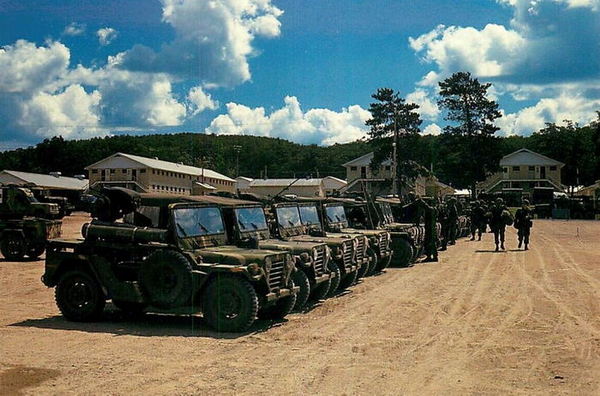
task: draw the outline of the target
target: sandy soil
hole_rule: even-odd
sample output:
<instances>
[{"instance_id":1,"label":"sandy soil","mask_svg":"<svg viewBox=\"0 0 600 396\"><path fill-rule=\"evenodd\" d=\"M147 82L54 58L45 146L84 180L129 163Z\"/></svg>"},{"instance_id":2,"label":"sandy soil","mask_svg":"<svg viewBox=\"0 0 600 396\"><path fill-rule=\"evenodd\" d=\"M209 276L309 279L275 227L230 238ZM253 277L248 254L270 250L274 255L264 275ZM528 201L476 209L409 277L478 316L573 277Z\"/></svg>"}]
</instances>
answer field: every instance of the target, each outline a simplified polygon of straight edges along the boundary
<instances>
[{"instance_id":1,"label":"sandy soil","mask_svg":"<svg viewBox=\"0 0 600 396\"><path fill-rule=\"evenodd\" d=\"M483 242L460 241L441 256L441 263L417 265L408 269L390 269L385 274L365 280L344 295L328 300L303 314L293 314L283 323L260 322L247 334L216 334L207 328L200 317L151 315L135 321L108 309L104 321L87 325L63 321L53 301L53 291L40 284L44 261L19 263L0 261L0 394L139 394L411 394L600 394L600 222L537 221L533 230L532 251L517 251L514 232L508 232L507 253L492 253L492 234L485 234ZM84 217L77 215L65 220L65 236L77 235Z\"/></svg>"}]
</instances>

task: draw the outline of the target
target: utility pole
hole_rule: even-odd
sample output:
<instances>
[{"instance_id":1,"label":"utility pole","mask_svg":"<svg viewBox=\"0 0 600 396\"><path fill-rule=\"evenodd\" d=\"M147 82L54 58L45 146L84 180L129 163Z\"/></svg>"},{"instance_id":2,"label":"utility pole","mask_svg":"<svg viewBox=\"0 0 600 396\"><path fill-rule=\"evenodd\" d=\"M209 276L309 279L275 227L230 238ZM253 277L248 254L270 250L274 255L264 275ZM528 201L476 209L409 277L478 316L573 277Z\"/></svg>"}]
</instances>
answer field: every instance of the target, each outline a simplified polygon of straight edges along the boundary
<instances>
[{"instance_id":1,"label":"utility pole","mask_svg":"<svg viewBox=\"0 0 600 396\"><path fill-rule=\"evenodd\" d=\"M400 192L401 186L400 179L401 175L399 174L397 169L398 165L397 152L399 141L399 132L397 122L397 109L394 108L393 119L394 117L394 140L392 144L393 145L392 164L392 194L396 194L400 198Z\"/></svg>"},{"instance_id":2,"label":"utility pole","mask_svg":"<svg viewBox=\"0 0 600 396\"><path fill-rule=\"evenodd\" d=\"M239 155L241 151L242 147L241 145L234 145L233 148L236 154L236 177L238 177L240 176L239 171Z\"/></svg>"}]
</instances>

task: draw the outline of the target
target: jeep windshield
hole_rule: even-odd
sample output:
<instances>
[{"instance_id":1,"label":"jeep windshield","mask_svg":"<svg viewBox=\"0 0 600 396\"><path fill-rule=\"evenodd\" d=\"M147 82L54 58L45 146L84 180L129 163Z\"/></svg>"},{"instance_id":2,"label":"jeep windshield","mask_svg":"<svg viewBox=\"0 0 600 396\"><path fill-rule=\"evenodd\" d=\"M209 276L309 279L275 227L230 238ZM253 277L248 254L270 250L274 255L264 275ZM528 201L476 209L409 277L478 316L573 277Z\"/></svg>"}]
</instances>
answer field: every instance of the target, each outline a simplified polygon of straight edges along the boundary
<instances>
[{"instance_id":1,"label":"jeep windshield","mask_svg":"<svg viewBox=\"0 0 600 396\"><path fill-rule=\"evenodd\" d=\"M225 232L220 210L215 207L196 207L194 208L177 208L173 210L174 223L177 231L177 235L182 238L208 235L221 234Z\"/></svg>"},{"instance_id":2,"label":"jeep windshield","mask_svg":"<svg viewBox=\"0 0 600 396\"><path fill-rule=\"evenodd\" d=\"M236 219L241 232L250 231L263 230L267 229L267 225L265 216L262 207L248 207L246 208L239 208L235 209Z\"/></svg>"},{"instance_id":3,"label":"jeep windshield","mask_svg":"<svg viewBox=\"0 0 600 396\"><path fill-rule=\"evenodd\" d=\"M279 226L283 228L287 228L298 227L302 225L298 208L294 206L288 207L280 207L276 209L277 218Z\"/></svg>"},{"instance_id":4,"label":"jeep windshield","mask_svg":"<svg viewBox=\"0 0 600 396\"><path fill-rule=\"evenodd\" d=\"M325 208L325 212L328 222L332 223L336 223L345 222L347 221L346 215L343 206L328 206Z\"/></svg>"},{"instance_id":5,"label":"jeep windshield","mask_svg":"<svg viewBox=\"0 0 600 396\"><path fill-rule=\"evenodd\" d=\"M320 225L320 222L316 206L300 206L299 209L302 225Z\"/></svg>"}]
</instances>

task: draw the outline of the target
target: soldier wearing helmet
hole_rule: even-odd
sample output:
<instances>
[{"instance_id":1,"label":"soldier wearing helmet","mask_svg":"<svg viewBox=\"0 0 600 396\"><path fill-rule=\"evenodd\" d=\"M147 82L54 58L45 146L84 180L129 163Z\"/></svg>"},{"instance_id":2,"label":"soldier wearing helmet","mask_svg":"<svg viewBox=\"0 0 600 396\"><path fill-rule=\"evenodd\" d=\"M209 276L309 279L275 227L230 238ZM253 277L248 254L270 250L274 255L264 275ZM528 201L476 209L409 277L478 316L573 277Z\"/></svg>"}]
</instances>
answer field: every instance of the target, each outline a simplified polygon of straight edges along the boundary
<instances>
[{"instance_id":1,"label":"soldier wearing helmet","mask_svg":"<svg viewBox=\"0 0 600 396\"><path fill-rule=\"evenodd\" d=\"M506 207L502 198L497 198L494 205L490 208L489 217L489 224L491 229L494 234L495 243L496 247L495 250L499 251L500 249L505 250L504 241L505 243L505 233L506 225L512 224L512 217L508 211Z\"/></svg>"},{"instance_id":2,"label":"soldier wearing helmet","mask_svg":"<svg viewBox=\"0 0 600 396\"><path fill-rule=\"evenodd\" d=\"M524 250L528 250L530 236L530 232L532 225L533 213L529 205L529 201L525 198L522 203L522 207L517 210L515 216L514 226L517 230L518 238L518 247L520 248L524 245Z\"/></svg>"}]
</instances>

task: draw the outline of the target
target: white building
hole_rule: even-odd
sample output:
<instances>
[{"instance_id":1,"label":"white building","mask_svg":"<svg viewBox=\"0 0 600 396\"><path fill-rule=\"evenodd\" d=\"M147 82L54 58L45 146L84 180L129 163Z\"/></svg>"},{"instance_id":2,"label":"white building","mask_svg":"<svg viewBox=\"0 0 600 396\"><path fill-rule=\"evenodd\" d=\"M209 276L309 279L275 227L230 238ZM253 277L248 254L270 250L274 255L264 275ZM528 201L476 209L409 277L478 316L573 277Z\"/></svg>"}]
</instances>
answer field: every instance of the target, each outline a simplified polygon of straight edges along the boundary
<instances>
[{"instance_id":1,"label":"white building","mask_svg":"<svg viewBox=\"0 0 600 396\"><path fill-rule=\"evenodd\" d=\"M30 185L50 190L75 191L83 191L87 189L89 182L85 177L69 177L63 176L58 172L50 174L42 174L9 170L4 170L0 172L0 183L5 184Z\"/></svg>"}]
</instances>

